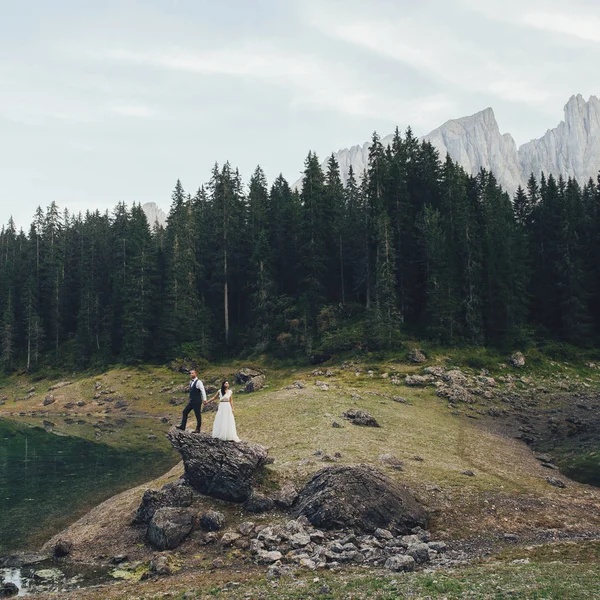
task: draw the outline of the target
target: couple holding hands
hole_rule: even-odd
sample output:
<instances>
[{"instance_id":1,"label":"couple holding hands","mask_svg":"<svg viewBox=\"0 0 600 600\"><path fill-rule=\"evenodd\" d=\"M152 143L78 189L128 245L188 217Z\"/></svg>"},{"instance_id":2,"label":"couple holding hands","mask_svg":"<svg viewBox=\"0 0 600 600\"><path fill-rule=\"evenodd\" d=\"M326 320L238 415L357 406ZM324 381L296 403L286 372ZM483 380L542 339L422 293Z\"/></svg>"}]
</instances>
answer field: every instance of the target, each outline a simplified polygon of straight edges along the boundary
<instances>
[{"instance_id":1,"label":"couple holding hands","mask_svg":"<svg viewBox=\"0 0 600 600\"><path fill-rule=\"evenodd\" d=\"M196 370L190 370L190 376L189 401L183 411L181 425L177 426L178 429L185 430L188 416L193 410L197 420L197 426L195 432L200 433L202 417L201 411L203 406L219 398L219 404L212 431L212 437L223 440L239 442L234 417L234 408L232 398L232 393L227 380L223 381L221 387L211 398L207 400L206 393L203 383L199 378Z\"/></svg>"}]
</instances>

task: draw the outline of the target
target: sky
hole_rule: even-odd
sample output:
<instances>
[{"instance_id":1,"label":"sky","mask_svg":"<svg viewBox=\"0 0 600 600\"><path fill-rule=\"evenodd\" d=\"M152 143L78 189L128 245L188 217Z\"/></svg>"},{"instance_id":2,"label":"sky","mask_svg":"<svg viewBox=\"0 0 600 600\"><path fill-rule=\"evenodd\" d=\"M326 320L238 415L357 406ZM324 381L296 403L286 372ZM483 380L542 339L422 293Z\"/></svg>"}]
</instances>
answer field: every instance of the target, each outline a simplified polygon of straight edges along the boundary
<instances>
[{"instance_id":1,"label":"sky","mask_svg":"<svg viewBox=\"0 0 600 600\"><path fill-rule=\"evenodd\" d=\"M264 169L270 184L281 172L291 184L299 178L309 149L323 159L331 152L367 141L375 130L383 136L409 126L420 136L450 120L493 107L502 133L510 132L519 146L562 121L564 105L572 94L600 94L600 2L591 0L503 0L81 0L0 0L0 226L13 217L18 227L29 228L37 205L45 209L52 201L74 213L90 209L111 210L119 202L155 202L167 212L177 178L191 194L208 181L213 164L229 161L247 182L258 164Z\"/></svg>"}]
</instances>

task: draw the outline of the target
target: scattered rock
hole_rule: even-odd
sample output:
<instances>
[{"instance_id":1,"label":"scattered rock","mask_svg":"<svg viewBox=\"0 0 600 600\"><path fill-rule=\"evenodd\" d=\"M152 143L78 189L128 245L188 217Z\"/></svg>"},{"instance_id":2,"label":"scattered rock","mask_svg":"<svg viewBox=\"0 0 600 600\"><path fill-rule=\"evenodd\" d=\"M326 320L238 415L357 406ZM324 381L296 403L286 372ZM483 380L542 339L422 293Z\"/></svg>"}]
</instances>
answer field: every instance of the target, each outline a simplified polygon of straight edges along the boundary
<instances>
[{"instance_id":1,"label":"scattered rock","mask_svg":"<svg viewBox=\"0 0 600 600\"><path fill-rule=\"evenodd\" d=\"M567 487L565 483L561 480L553 477L546 477L546 481L551 485L558 488L565 488Z\"/></svg>"},{"instance_id":2,"label":"scattered rock","mask_svg":"<svg viewBox=\"0 0 600 600\"><path fill-rule=\"evenodd\" d=\"M508 362L512 366L518 368L525 366L525 357L522 352L518 351L511 355Z\"/></svg>"},{"instance_id":3,"label":"scattered rock","mask_svg":"<svg viewBox=\"0 0 600 600\"><path fill-rule=\"evenodd\" d=\"M429 549L441 554L442 553L446 552L448 548L446 543L442 541L434 541L432 542L428 542L427 544L429 548Z\"/></svg>"},{"instance_id":4,"label":"scattered rock","mask_svg":"<svg viewBox=\"0 0 600 600\"><path fill-rule=\"evenodd\" d=\"M173 428L167 434L174 448L181 454L184 464L186 481L200 493L213 497L234 502L245 502L252 492L252 478L256 471L266 463L268 451L264 446L244 441L238 443L220 440L204 433L192 433Z\"/></svg>"},{"instance_id":5,"label":"scattered rock","mask_svg":"<svg viewBox=\"0 0 600 600\"><path fill-rule=\"evenodd\" d=\"M333 421L332 423L332 427L335 428L342 428L342 425L337 421Z\"/></svg>"},{"instance_id":6,"label":"scattered rock","mask_svg":"<svg viewBox=\"0 0 600 600\"><path fill-rule=\"evenodd\" d=\"M210 510L201 515L200 521L200 525L203 530L211 532L212 531L219 531L224 527L225 523L225 515L222 513L214 510Z\"/></svg>"},{"instance_id":7,"label":"scattered rock","mask_svg":"<svg viewBox=\"0 0 600 600\"><path fill-rule=\"evenodd\" d=\"M53 554L56 558L61 558L69 555L72 549L72 542L62 539L58 539L52 548Z\"/></svg>"},{"instance_id":8,"label":"scattered rock","mask_svg":"<svg viewBox=\"0 0 600 600\"><path fill-rule=\"evenodd\" d=\"M245 384L252 379L264 375L261 371L255 369L249 368L242 368L236 373L235 377L237 383L241 384Z\"/></svg>"},{"instance_id":9,"label":"scattered rock","mask_svg":"<svg viewBox=\"0 0 600 600\"><path fill-rule=\"evenodd\" d=\"M378 422L367 412L363 410L352 408L343 413L343 417L348 420L355 425L369 427L374 427L379 428L380 426Z\"/></svg>"},{"instance_id":10,"label":"scattered rock","mask_svg":"<svg viewBox=\"0 0 600 600\"><path fill-rule=\"evenodd\" d=\"M423 371L426 374L431 375L436 378L442 378L446 372L444 368L440 366L430 366L425 368Z\"/></svg>"},{"instance_id":11,"label":"scattered rock","mask_svg":"<svg viewBox=\"0 0 600 600\"><path fill-rule=\"evenodd\" d=\"M246 501L244 507L246 511L254 513L260 513L267 512L271 510L275 507L275 503L273 499L259 492L253 491Z\"/></svg>"},{"instance_id":12,"label":"scattered rock","mask_svg":"<svg viewBox=\"0 0 600 600\"><path fill-rule=\"evenodd\" d=\"M470 477L474 477L475 475L475 473L473 471L469 470L464 470L466 471L462 471L461 474Z\"/></svg>"},{"instance_id":13,"label":"scattered rock","mask_svg":"<svg viewBox=\"0 0 600 600\"><path fill-rule=\"evenodd\" d=\"M403 471L403 462L397 458L397 457L390 453L386 453L379 456L379 460L383 465L394 469L399 471Z\"/></svg>"},{"instance_id":14,"label":"scattered rock","mask_svg":"<svg viewBox=\"0 0 600 600\"><path fill-rule=\"evenodd\" d=\"M429 547L426 543L418 542L409 545L406 551L407 555L412 557L416 563L421 564L429 561Z\"/></svg>"},{"instance_id":15,"label":"scattered rock","mask_svg":"<svg viewBox=\"0 0 600 600\"><path fill-rule=\"evenodd\" d=\"M395 402L396 402L404 404L408 404L408 400L403 397L394 395L390 398Z\"/></svg>"},{"instance_id":16,"label":"scattered rock","mask_svg":"<svg viewBox=\"0 0 600 600\"><path fill-rule=\"evenodd\" d=\"M406 375L404 382L408 386L423 386L427 385L433 381L433 376L429 375Z\"/></svg>"},{"instance_id":17,"label":"scattered rock","mask_svg":"<svg viewBox=\"0 0 600 600\"><path fill-rule=\"evenodd\" d=\"M405 533L416 526L425 526L427 520L425 512L405 486L398 484L382 473L366 465L330 467L317 472L301 491L295 505L294 514L306 516L314 526L329 529L346 527L371 532L379 528Z\"/></svg>"},{"instance_id":18,"label":"scattered rock","mask_svg":"<svg viewBox=\"0 0 600 600\"><path fill-rule=\"evenodd\" d=\"M258 375L248 380L245 386L245 392L249 392L249 393L258 391L264 387L265 383L265 375Z\"/></svg>"},{"instance_id":19,"label":"scattered rock","mask_svg":"<svg viewBox=\"0 0 600 600\"><path fill-rule=\"evenodd\" d=\"M222 546L227 547L232 546L237 540L241 538L240 534L233 532L227 532L223 534L220 540Z\"/></svg>"},{"instance_id":20,"label":"scattered rock","mask_svg":"<svg viewBox=\"0 0 600 600\"><path fill-rule=\"evenodd\" d=\"M426 362L427 359L425 355L421 349L411 349L408 355L408 359L410 362L419 364L420 363Z\"/></svg>"},{"instance_id":21,"label":"scattered rock","mask_svg":"<svg viewBox=\"0 0 600 600\"><path fill-rule=\"evenodd\" d=\"M68 386L72 384L72 382L66 381L61 381L63 382L59 382L52 386L48 388L48 391L52 391Z\"/></svg>"},{"instance_id":22,"label":"scattered rock","mask_svg":"<svg viewBox=\"0 0 600 600\"><path fill-rule=\"evenodd\" d=\"M403 571L408 572L414 571L415 565L415 561L413 557L408 555L396 555L389 558L385 563L384 567L389 570L397 572Z\"/></svg>"},{"instance_id":23,"label":"scattered rock","mask_svg":"<svg viewBox=\"0 0 600 600\"><path fill-rule=\"evenodd\" d=\"M453 369L444 373L442 377L444 381L456 386L462 386L467 384L467 378L464 373L458 369Z\"/></svg>"},{"instance_id":24,"label":"scattered rock","mask_svg":"<svg viewBox=\"0 0 600 600\"><path fill-rule=\"evenodd\" d=\"M149 567L150 571L158 575L163 576L167 576L173 574L173 568L171 563L167 554L158 554L153 557L150 563Z\"/></svg>"},{"instance_id":25,"label":"scattered rock","mask_svg":"<svg viewBox=\"0 0 600 600\"><path fill-rule=\"evenodd\" d=\"M294 486L290 484L286 484L279 490L273 495L273 499L276 505L281 508L286 509L290 508L294 503L298 496L298 492Z\"/></svg>"},{"instance_id":26,"label":"scattered rock","mask_svg":"<svg viewBox=\"0 0 600 600\"><path fill-rule=\"evenodd\" d=\"M253 522L243 522L238 528L239 533L244 536L248 536L249 535L253 532L255 525Z\"/></svg>"},{"instance_id":27,"label":"scattered rock","mask_svg":"<svg viewBox=\"0 0 600 600\"><path fill-rule=\"evenodd\" d=\"M17 596L19 592L19 589L17 585L11 582L0 583L0 597L8 597Z\"/></svg>"},{"instance_id":28,"label":"scattered rock","mask_svg":"<svg viewBox=\"0 0 600 600\"><path fill-rule=\"evenodd\" d=\"M305 384L303 382L299 381L295 381L290 385L286 386L286 389L303 389L305 388Z\"/></svg>"},{"instance_id":29,"label":"scattered rock","mask_svg":"<svg viewBox=\"0 0 600 600\"><path fill-rule=\"evenodd\" d=\"M160 490L153 490L149 489L144 492L141 503L137 510L133 520L133 524L149 523L158 509L165 507L189 507L193 499L193 491L184 481L180 480L164 485Z\"/></svg>"},{"instance_id":30,"label":"scattered rock","mask_svg":"<svg viewBox=\"0 0 600 600\"><path fill-rule=\"evenodd\" d=\"M44 398L43 402L43 406L47 406L53 404L56 400L54 396L55 395L49 394Z\"/></svg>"},{"instance_id":31,"label":"scattered rock","mask_svg":"<svg viewBox=\"0 0 600 600\"><path fill-rule=\"evenodd\" d=\"M147 539L152 546L159 550L173 549L179 546L184 539L189 535L193 528L193 513L189 510L185 508L164 507L157 510L151 520L146 535Z\"/></svg>"},{"instance_id":32,"label":"scattered rock","mask_svg":"<svg viewBox=\"0 0 600 600\"><path fill-rule=\"evenodd\" d=\"M257 558L259 563L264 564L269 564L273 563L282 559L282 553L278 551L271 551L259 550L257 554Z\"/></svg>"}]
</instances>

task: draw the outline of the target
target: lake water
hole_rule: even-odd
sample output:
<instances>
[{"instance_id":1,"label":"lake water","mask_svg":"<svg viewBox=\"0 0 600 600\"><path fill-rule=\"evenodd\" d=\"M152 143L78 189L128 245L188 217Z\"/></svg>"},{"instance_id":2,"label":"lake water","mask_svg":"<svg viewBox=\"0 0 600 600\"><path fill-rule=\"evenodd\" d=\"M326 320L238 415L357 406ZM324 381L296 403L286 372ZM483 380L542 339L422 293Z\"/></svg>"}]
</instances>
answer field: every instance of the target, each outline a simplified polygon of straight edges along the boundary
<instances>
[{"instance_id":1,"label":"lake water","mask_svg":"<svg viewBox=\"0 0 600 600\"><path fill-rule=\"evenodd\" d=\"M7 420L0 420L0 556L18 550L38 548L53 535L81 516L90 508L117 493L163 474L179 460L161 431L155 431L156 437L148 435L153 425L156 430L156 422L122 421L117 425L112 425L109 432L114 440L121 434L130 441L128 445L117 445L47 432L43 427L33 427Z\"/></svg>"}]
</instances>

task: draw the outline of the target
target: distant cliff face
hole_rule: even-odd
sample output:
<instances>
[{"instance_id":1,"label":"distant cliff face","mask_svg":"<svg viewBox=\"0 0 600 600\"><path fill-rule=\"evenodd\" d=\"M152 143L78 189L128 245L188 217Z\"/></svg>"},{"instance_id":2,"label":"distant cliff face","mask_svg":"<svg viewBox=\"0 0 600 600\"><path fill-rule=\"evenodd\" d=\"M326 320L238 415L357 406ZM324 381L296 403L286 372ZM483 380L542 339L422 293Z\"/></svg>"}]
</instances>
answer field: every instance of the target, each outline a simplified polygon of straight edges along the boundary
<instances>
[{"instance_id":1,"label":"distant cliff face","mask_svg":"<svg viewBox=\"0 0 600 600\"><path fill-rule=\"evenodd\" d=\"M474 175L482 168L492 171L504 189L513 194L520 184L524 188L532 172L538 179L542 172L556 176L573 177L584 184L590 177L596 180L600 166L600 101L594 95L586 102L582 96L572 96L564 108L565 118L555 129L549 130L542 138L533 140L517 148L511 134L501 134L492 109L488 108L471 116L450 120L420 139L430 142L439 151L442 161L447 154L468 172ZM369 141L362 145L341 150L334 154L339 164L344 184L351 164L357 177L361 176L368 164ZM394 136L389 135L382 139L383 146L388 146ZM294 186L301 187L301 179Z\"/></svg>"},{"instance_id":2,"label":"distant cliff face","mask_svg":"<svg viewBox=\"0 0 600 600\"><path fill-rule=\"evenodd\" d=\"M151 228L154 226L155 222L162 226L166 226L167 216L163 210L159 208L157 204L153 202L149 202L141 206L145 214Z\"/></svg>"}]
</instances>

